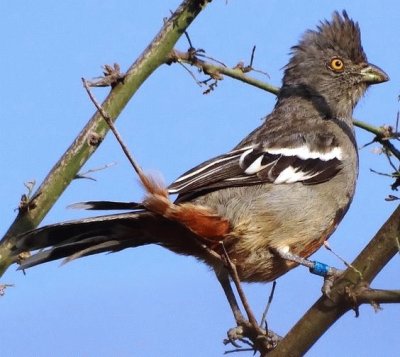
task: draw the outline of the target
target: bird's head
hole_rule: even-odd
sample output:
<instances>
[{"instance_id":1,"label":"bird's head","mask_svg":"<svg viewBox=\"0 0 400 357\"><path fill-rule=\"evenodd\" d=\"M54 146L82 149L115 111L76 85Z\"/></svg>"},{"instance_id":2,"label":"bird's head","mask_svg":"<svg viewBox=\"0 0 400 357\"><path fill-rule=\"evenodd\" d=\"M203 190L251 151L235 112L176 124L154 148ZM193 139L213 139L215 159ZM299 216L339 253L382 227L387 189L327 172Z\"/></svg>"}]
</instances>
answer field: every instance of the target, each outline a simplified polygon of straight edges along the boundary
<instances>
[{"instance_id":1,"label":"bird's head","mask_svg":"<svg viewBox=\"0 0 400 357\"><path fill-rule=\"evenodd\" d=\"M361 43L361 36L359 26L343 10L343 13L335 12L330 22L326 20L320 23L316 30L310 30L305 33L297 46L293 47L291 52L292 56L285 68L285 72L283 80L282 93L286 91L293 91L314 97L319 97L324 100L332 115L338 116L350 116L354 107L365 92L369 85L384 82L389 79L386 73L376 66L369 63Z\"/></svg>"}]
</instances>

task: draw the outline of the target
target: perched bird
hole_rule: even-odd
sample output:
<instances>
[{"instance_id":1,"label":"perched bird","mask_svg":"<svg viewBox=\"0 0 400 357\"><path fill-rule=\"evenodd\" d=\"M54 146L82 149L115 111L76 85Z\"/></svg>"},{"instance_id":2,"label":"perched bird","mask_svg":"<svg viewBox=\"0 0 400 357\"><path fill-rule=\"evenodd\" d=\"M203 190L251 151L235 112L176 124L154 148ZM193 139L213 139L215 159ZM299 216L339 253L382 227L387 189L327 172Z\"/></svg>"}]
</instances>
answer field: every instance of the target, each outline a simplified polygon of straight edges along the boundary
<instances>
[{"instance_id":1,"label":"perched bird","mask_svg":"<svg viewBox=\"0 0 400 357\"><path fill-rule=\"evenodd\" d=\"M344 12L334 13L331 21L323 21L313 30L306 31L297 45L292 48L290 61L285 67L282 85L273 112L266 117L265 122L244 139L231 151L211 159L185 173L166 189L148 178L144 185L149 193L142 205L107 202L88 202L82 206L91 209L133 209L128 213L109 215L50 225L25 233L19 237L15 252L41 250L21 263L22 269L53 260L67 257L74 258L102 252L114 252L122 249L156 243L178 254L193 255L213 268L226 288L227 277L222 257L223 249L235 265L241 280L251 282L266 282L277 278L314 253L333 232L347 211L353 198L358 172L358 156L352 120L353 109L370 85L387 81L389 77L379 68L369 63L362 47L359 26ZM178 194L175 203L169 201L168 194Z\"/></svg>"}]
</instances>

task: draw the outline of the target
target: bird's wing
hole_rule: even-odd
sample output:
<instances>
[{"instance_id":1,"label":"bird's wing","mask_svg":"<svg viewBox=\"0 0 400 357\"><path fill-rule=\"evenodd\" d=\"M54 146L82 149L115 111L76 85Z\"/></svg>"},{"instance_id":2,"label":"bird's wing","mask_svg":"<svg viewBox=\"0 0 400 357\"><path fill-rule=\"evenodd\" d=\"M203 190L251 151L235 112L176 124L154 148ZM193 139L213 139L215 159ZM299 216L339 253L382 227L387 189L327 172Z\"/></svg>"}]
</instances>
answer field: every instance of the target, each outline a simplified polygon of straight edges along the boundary
<instances>
[{"instance_id":1,"label":"bird's wing","mask_svg":"<svg viewBox=\"0 0 400 357\"><path fill-rule=\"evenodd\" d=\"M169 186L169 193L184 196L224 187L242 186L265 183L279 184L301 182L305 184L315 184L327 181L338 173L341 169L343 152L333 139L324 134L319 143L318 147L308 145L304 137L300 140L295 141L293 146L280 146L278 141L250 144L216 157L199 165L185 173ZM315 141L315 134L313 140Z\"/></svg>"}]
</instances>

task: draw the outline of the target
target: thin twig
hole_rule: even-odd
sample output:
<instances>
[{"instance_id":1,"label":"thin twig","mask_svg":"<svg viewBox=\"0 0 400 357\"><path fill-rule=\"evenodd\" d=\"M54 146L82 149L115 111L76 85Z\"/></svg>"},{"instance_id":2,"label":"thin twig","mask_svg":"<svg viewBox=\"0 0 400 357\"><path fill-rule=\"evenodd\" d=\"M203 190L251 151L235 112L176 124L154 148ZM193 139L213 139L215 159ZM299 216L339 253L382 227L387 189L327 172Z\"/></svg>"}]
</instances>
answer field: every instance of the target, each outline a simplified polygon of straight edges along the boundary
<instances>
[{"instance_id":1,"label":"thin twig","mask_svg":"<svg viewBox=\"0 0 400 357\"><path fill-rule=\"evenodd\" d=\"M121 136L115 126L111 118L108 114L97 101L91 91L86 80L83 77L82 80L83 84L92 102L100 113L110 128L110 129L114 135L122 149L124 153L133 167L135 171L138 175L140 180L144 183L147 179L141 167L136 161L125 144Z\"/></svg>"},{"instance_id":2,"label":"thin twig","mask_svg":"<svg viewBox=\"0 0 400 357\"><path fill-rule=\"evenodd\" d=\"M188 33L188 31L184 31L184 34L189 44L190 49L194 49L194 48L191 41L190 37Z\"/></svg>"},{"instance_id":3,"label":"thin twig","mask_svg":"<svg viewBox=\"0 0 400 357\"><path fill-rule=\"evenodd\" d=\"M199 81L191 70L185 66L185 64L180 62L179 64L185 69L194 80L196 84L200 87L202 87L202 82Z\"/></svg>"},{"instance_id":4,"label":"thin twig","mask_svg":"<svg viewBox=\"0 0 400 357\"><path fill-rule=\"evenodd\" d=\"M396 158L400 160L400 151L388 140L390 139L397 138L399 137L399 133L395 132L390 132L390 136L387 135L387 130L386 130L382 127L376 127L362 121L356 120L354 120L354 125L371 133L376 135L375 139L373 140L378 142L393 154Z\"/></svg>"},{"instance_id":5,"label":"thin twig","mask_svg":"<svg viewBox=\"0 0 400 357\"><path fill-rule=\"evenodd\" d=\"M384 150L384 152L390 165L395 172L398 172L398 169L393 162L391 158L391 156L388 151L389 150ZM400 159L399 157L398 159Z\"/></svg>"},{"instance_id":6,"label":"thin twig","mask_svg":"<svg viewBox=\"0 0 400 357\"><path fill-rule=\"evenodd\" d=\"M219 64L220 65L226 68L229 67L221 61L214 58L205 54L205 53L202 52L204 51L198 52L198 51L196 52L197 56L207 59Z\"/></svg>"},{"instance_id":7,"label":"thin twig","mask_svg":"<svg viewBox=\"0 0 400 357\"><path fill-rule=\"evenodd\" d=\"M276 281L273 281L271 291L269 296L268 301L262 316L260 323L260 327L264 328L263 327L265 323L266 324L266 317L272 302L275 291L276 285L277 285ZM268 330L268 327L266 326L265 329Z\"/></svg>"},{"instance_id":8,"label":"thin twig","mask_svg":"<svg viewBox=\"0 0 400 357\"><path fill-rule=\"evenodd\" d=\"M364 278L363 277L361 271L360 271L350 263L348 262L334 251L332 249L327 241L324 241L323 246L330 252L343 263L346 267L350 268L359 275L360 279Z\"/></svg>"},{"instance_id":9,"label":"thin twig","mask_svg":"<svg viewBox=\"0 0 400 357\"><path fill-rule=\"evenodd\" d=\"M78 172L75 177L77 179L88 179L96 181L96 179L89 176L88 175L88 174L104 170L112 166L116 165L116 162L111 162L111 163L104 165L104 166L92 169L90 169L84 172Z\"/></svg>"},{"instance_id":10,"label":"thin twig","mask_svg":"<svg viewBox=\"0 0 400 357\"><path fill-rule=\"evenodd\" d=\"M232 354L230 353L245 352L253 352L254 354L254 348L236 348L238 349L229 350L225 351L224 354L225 355Z\"/></svg>"},{"instance_id":11,"label":"thin twig","mask_svg":"<svg viewBox=\"0 0 400 357\"><path fill-rule=\"evenodd\" d=\"M252 50L250 62L249 67L251 67L252 69L254 57L256 48L256 46L254 45Z\"/></svg>"},{"instance_id":12,"label":"thin twig","mask_svg":"<svg viewBox=\"0 0 400 357\"><path fill-rule=\"evenodd\" d=\"M387 177L394 178L393 174L389 174L381 172L379 172L373 169L368 169L371 170L369 171L378 175Z\"/></svg>"}]
</instances>

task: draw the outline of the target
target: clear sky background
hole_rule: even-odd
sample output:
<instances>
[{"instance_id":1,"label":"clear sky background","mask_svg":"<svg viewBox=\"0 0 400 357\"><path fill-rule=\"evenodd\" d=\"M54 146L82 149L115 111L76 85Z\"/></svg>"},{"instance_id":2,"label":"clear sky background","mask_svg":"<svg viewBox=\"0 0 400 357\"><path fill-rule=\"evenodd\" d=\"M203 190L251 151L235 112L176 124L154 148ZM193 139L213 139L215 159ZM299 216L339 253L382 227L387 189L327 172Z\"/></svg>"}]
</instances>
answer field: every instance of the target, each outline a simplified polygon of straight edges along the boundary
<instances>
[{"instance_id":1,"label":"clear sky background","mask_svg":"<svg viewBox=\"0 0 400 357\"><path fill-rule=\"evenodd\" d=\"M219 284L208 268L191 258L177 256L158 247L147 247L113 254L91 257L59 267L60 261L29 269L26 276L11 267L0 282L15 284L0 301L0 356L221 356L226 349L221 342L234 321ZM161 27L163 19L180 4L179 0L157 1L0 1L0 28L1 107L0 154L2 184L0 190L0 230L4 233L14 219L21 194L26 191L22 183L34 179L40 183L52 166L72 141L94 111L81 85L80 77L92 78L100 75L102 64L118 62L123 71L134 61ZM209 55L233 67L241 60L248 62L253 45L257 45L254 66L269 73L270 79L254 74L278 86L290 47L297 42L304 30L315 27L320 19L330 18L332 11L344 9L360 23L364 48L370 61L384 69L391 78L390 82L372 87L355 111L355 117L377 125L395 122L400 91L400 29L398 1L362 1L214 0L188 29L194 46L205 49ZM229 150L248 134L273 107L275 96L228 78L224 79L213 93L205 95L180 65L161 67L141 88L117 121L117 126L144 169L160 172L169 183L183 172L208 158ZM351 262L396 207L398 203L383 201L390 192L390 179L370 173L370 168L385 172L391 171L384 158L373 153L374 144L360 151L360 182L352 207L330 242L334 250ZM400 305L386 305L376 314L370 306L362 306L359 319L351 311L334 325L313 347L307 356L399 356ZM113 138L110 134L82 171L114 162L118 165L92 175L98 180L75 180L45 219L47 224L94 214L66 209L67 204L87 200L139 200L142 196L136 177ZM283 336L320 295L322 280L300 267L279 278L276 295L267 320L271 328ZM244 289L257 316L261 315L270 291L271 284L247 284ZM378 288L399 288L400 259L396 257L383 271L372 285ZM313 258L341 268L340 262L322 248ZM357 129L359 146L371 140L372 136ZM189 45L183 38L176 47L185 51ZM95 90L97 98L103 98L109 89Z\"/></svg>"}]
</instances>

